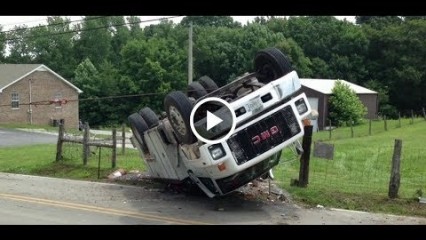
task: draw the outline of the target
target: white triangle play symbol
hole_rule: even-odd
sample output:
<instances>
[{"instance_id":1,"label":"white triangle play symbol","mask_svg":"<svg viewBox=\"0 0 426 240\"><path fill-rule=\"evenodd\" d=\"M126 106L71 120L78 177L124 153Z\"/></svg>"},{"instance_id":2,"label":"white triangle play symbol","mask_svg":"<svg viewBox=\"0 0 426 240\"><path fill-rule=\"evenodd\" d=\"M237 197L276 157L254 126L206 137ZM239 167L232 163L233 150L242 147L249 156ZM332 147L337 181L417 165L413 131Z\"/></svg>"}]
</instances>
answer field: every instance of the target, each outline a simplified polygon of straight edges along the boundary
<instances>
[{"instance_id":1,"label":"white triangle play symbol","mask_svg":"<svg viewBox=\"0 0 426 240\"><path fill-rule=\"evenodd\" d=\"M214 127L223 121L222 119L213 114L209 111L207 111L207 131Z\"/></svg>"}]
</instances>

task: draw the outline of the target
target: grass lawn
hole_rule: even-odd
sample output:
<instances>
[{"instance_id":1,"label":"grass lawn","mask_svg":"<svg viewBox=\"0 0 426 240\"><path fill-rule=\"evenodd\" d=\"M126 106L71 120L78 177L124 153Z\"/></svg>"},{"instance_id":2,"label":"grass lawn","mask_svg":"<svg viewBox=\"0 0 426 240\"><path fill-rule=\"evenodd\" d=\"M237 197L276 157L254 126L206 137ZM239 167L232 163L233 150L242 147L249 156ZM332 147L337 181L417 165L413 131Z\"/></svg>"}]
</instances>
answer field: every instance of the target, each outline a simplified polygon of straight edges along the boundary
<instances>
[{"instance_id":1,"label":"grass lawn","mask_svg":"<svg viewBox=\"0 0 426 240\"><path fill-rule=\"evenodd\" d=\"M388 131L384 131L383 121L372 121L372 135L368 134L368 123L354 128L354 138L351 137L350 127L344 127L333 130L331 141L328 132L322 132L314 133L313 141L322 141L334 145L334 156L333 160L322 159L311 156L309 178L309 184L307 188L302 188L290 186L291 179L298 179L299 169L299 158L287 149L282 156L282 161L276 168L274 172L278 183L290 192L296 201L312 206L319 204L328 207L335 207L356 210L361 210L392 213L397 214L426 216L426 204L420 204L418 198L422 193L426 193L426 150L425 146L426 138L426 121L416 118L414 124L410 124L410 119L404 121L401 128L398 121L388 121ZM398 199L390 200L388 194L391 164L395 139L402 139L401 178L401 182Z\"/></svg>"},{"instance_id":2,"label":"grass lawn","mask_svg":"<svg viewBox=\"0 0 426 240\"><path fill-rule=\"evenodd\" d=\"M88 163L85 167L82 162L81 147L83 145L65 143L63 148L64 150L64 159L58 162L55 161L56 149L56 145L52 144L47 144L27 146L2 148L0 150L2 154L0 154L0 171L13 173L45 176L74 179L89 180L98 180L98 168L99 152L97 148L92 148L92 156L88 159ZM122 168L128 171L133 170L137 170L144 171L145 167L141 159L137 150L127 149L124 155L121 155L121 150L117 149L117 159L116 168L111 169L111 150L106 148L101 149L100 179L104 179L112 172L116 169Z\"/></svg>"}]
</instances>

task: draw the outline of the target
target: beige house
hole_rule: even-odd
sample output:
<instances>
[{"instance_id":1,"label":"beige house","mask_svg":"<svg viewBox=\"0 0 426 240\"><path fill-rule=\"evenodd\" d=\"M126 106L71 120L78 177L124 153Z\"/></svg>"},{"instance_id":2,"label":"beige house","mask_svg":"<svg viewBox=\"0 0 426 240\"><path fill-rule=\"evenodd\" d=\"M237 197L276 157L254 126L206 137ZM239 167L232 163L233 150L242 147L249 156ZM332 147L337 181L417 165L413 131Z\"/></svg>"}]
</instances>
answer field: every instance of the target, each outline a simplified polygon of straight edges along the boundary
<instances>
[{"instance_id":1,"label":"beige house","mask_svg":"<svg viewBox=\"0 0 426 240\"><path fill-rule=\"evenodd\" d=\"M63 121L66 128L77 128L79 120L79 95L82 91L71 83L53 71L43 64L0 64L0 123L19 123L41 125L57 125Z\"/></svg>"}]
</instances>

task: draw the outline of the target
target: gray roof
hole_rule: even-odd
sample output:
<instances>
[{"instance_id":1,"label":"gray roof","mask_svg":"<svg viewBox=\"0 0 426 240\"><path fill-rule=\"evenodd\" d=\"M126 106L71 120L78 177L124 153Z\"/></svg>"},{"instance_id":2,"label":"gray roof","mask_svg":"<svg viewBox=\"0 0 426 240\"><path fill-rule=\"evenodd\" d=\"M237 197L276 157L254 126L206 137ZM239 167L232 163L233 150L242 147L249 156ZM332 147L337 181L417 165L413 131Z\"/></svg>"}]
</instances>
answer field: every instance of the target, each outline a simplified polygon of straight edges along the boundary
<instances>
[{"instance_id":1,"label":"gray roof","mask_svg":"<svg viewBox=\"0 0 426 240\"><path fill-rule=\"evenodd\" d=\"M300 82L301 80L301 85L309 88L322 93L325 94L331 94L334 87L335 83L338 80L326 79L302 79L301 77ZM377 94L377 92L371 90L361 86L355 84L344 80L339 80L343 83L347 85L358 94Z\"/></svg>"},{"instance_id":2,"label":"gray roof","mask_svg":"<svg viewBox=\"0 0 426 240\"><path fill-rule=\"evenodd\" d=\"M63 81L68 85L73 88L79 93L83 92L71 83L44 65L42 64L0 64L0 93L7 87L20 80L26 76L37 70L46 70L50 72Z\"/></svg>"}]
</instances>

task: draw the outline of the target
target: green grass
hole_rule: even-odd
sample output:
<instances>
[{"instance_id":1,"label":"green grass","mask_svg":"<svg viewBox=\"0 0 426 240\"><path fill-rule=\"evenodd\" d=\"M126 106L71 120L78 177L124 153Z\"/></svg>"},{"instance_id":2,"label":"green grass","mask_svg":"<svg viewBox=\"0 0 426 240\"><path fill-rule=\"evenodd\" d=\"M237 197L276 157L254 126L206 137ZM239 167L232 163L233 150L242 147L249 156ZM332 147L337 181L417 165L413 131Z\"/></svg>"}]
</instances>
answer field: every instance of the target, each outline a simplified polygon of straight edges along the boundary
<instances>
[{"instance_id":1,"label":"green grass","mask_svg":"<svg viewBox=\"0 0 426 240\"><path fill-rule=\"evenodd\" d=\"M368 123L354 128L354 138L351 137L350 127L344 127L333 130L332 139L328 140L329 132L322 132L314 133L313 141L322 141L334 145L334 160L321 159L311 156L309 178L309 184L307 188L301 188L290 186L291 179L297 179L299 172L299 158L287 149L282 156L282 162L276 169L276 178L280 185L291 193L296 201L312 206L319 204L329 207L335 207L356 210L362 210L398 214L426 216L426 205L418 203L419 192L426 192L426 151L425 147L426 137L426 121L422 119L415 119L414 124L409 124L411 119L402 121L402 127L398 127L398 121L388 121L388 131L378 129L383 126L383 122L376 121L372 122L372 135L368 136ZM387 197L390 177L391 164L395 139L402 139L401 178L401 184L399 190L399 199L391 200Z\"/></svg>"},{"instance_id":2,"label":"green grass","mask_svg":"<svg viewBox=\"0 0 426 240\"><path fill-rule=\"evenodd\" d=\"M83 165L80 144L69 144L65 143L63 148L64 150L64 159L57 162L55 161L56 149L56 145L49 144L15 147L1 148L0 161L0 171L5 172L22 174L46 176L62 178L88 180L98 180L98 168L99 152L97 148L92 147L92 156L89 158L87 166ZM145 167L141 159L137 150L127 149L125 154L121 156L121 150L117 148L117 159L116 168L111 169L111 149L105 148L101 148L100 180L106 179L109 174L118 168L122 168L128 171L133 170L137 170L144 171Z\"/></svg>"}]
</instances>

